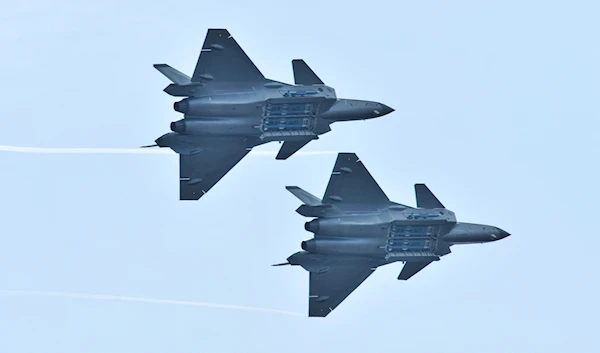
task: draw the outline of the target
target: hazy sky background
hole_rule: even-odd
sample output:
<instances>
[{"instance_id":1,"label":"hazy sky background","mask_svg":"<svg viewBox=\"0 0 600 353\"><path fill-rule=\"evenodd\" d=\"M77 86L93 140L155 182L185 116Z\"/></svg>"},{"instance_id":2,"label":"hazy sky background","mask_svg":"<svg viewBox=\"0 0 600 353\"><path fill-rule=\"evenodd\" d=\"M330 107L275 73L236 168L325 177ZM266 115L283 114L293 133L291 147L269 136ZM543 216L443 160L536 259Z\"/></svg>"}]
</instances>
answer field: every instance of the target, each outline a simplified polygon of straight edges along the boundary
<instances>
[{"instance_id":1,"label":"hazy sky background","mask_svg":"<svg viewBox=\"0 0 600 353\"><path fill-rule=\"evenodd\" d=\"M294 1L94 1L3 1L0 16L0 117L0 146L135 148L169 131L169 122L182 116L171 108L176 99L161 91L170 82L151 66L163 62L191 75L208 28L227 28L266 77L293 83L291 59L303 58L340 97L381 101L397 111L374 121L341 123L303 150L356 152L391 200L414 206L413 183L425 182L460 221L493 224L513 234L498 243L460 247L407 282L396 280L401 264L382 267L325 319L223 309L63 298L0 296L0 353L303 352L599 352L598 333L599 297L597 207L599 193L600 87L599 4L594 1ZM270 267L300 249L300 242L311 235L302 228L306 219L293 211L301 204L283 186L296 185L322 196L336 155L298 156L279 162L272 156L248 156L198 202L179 202L178 155L49 155L0 152L1 211L0 290L32 290L105 294L241 305L308 313L308 273L298 267ZM260 151L276 151L275 143L256 148Z\"/></svg>"}]
</instances>

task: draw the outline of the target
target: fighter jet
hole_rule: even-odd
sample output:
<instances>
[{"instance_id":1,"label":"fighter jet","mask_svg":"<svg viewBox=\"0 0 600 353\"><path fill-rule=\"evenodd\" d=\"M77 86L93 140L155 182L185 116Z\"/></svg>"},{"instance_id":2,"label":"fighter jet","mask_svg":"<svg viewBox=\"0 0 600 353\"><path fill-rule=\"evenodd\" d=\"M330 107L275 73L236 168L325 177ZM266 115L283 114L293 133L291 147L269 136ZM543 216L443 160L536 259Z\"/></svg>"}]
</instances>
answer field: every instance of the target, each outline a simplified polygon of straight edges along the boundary
<instances>
[{"instance_id":1,"label":"fighter jet","mask_svg":"<svg viewBox=\"0 0 600 353\"><path fill-rule=\"evenodd\" d=\"M487 225L457 222L455 214L443 205L424 184L415 184L416 208L390 201L357 156L352 153L339 153L330 180L322 200L296 186L286 186L288 190L304 203L296 211L304 217L317 217L305 224L305 230L314 233L314 238L301 242L302 250L288 257L286 263L273 265L299 265L309 272L309 317L325 317L334 309L380 266L399 261L405 263L397 279L407 280L433 262L450 253L452 245L493 242L511 235L498 227Z\"/></svg>"},{"instance_id":2,"label":"fighter jet","mask_svg":"<svg viewBox=\"0 0 600 353\"><path fill-rule=\"evenodd\" d=\"M171 96L187 98L174 103L174 110L183 114L183 119L170 123L171 131L155 140L155 145L141 147L168 147L180 155L180 200L197 200L207 192L254 147L272 141L284 142L276 158L285 160L308 143L331 130L330 125L335 122L376 118L391 113L393 109L381 103L361 100L338 99L334 89L323 82L303 60L297 59L292 61L295 84L289 84L265 78L226 29L209 29L193 74L191 78L166 64L154 64L155 68L173 82L163 90Z\"/></svg>"}]
</instances>

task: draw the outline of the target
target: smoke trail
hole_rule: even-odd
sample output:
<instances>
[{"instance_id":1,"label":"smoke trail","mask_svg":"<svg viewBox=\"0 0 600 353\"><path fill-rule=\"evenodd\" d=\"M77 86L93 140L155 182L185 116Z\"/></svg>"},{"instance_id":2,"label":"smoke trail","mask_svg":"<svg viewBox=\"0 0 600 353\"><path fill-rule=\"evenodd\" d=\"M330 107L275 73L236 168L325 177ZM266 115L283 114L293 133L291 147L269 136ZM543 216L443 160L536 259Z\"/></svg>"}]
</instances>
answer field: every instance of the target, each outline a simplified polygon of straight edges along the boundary
<instances>
[{"instance_id":1,"label":"smoke trail","mask_svg":"<svg viewBox=\"0 0 600 353\"><path fill-rule=\"evenodd\" d=\"M173 154L174 152L169 149L163 148L42 148L32 147L14 146L0 145L0 151L3 152L30 153L53 154L166 154ZM294 155L312 156L310 155L334 155L338 152L330 151L315 151L311 152L305 151L298 151ZM274 156L278 153L275 151L253 151L248 154L254 156Z\"/></svg>"},{"instance_id":2,"label":"smoke trail","mask_svg":"<svg viewBox=\"0 0 600 353\"><path fill-rule=\"evenodd\" d=\"M30 153L53 154L167 154L172 153L172 151L163 149L153 148L141 148L137 149L133 148L39 148L33 147L11 146L0 146L0 151L5 152Z\"/></svg>"},{"instance_id":3,"label":"smoke trail","mask_svg":"<svg viewBox=\"0 0 600 353\"><path fill-rule=\"evenodd\" d=\"M168 300L137 297L106 295L59 292L37 291L9 290L0 290L0 295L9 296L26 296L49 297L57 297L96 300L115 301L126 301L143 303L160 304L173 305L227 309L246 311L266 312L294 316L306 316L298 313L281 310L264 308L211 303L190 301Z\"/></svg>"}]
</instances>

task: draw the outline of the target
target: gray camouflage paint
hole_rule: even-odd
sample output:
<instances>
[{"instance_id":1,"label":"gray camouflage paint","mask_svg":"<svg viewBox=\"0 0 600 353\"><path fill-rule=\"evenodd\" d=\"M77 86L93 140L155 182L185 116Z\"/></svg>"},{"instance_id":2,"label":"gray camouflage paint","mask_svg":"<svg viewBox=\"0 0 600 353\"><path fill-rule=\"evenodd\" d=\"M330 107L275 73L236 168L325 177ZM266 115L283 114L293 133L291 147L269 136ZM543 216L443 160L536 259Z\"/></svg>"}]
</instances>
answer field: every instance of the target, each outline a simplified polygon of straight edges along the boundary
<instances>
[{"instance_id":1,"label":"gray camouflage paint","mask_svg":"<svg viewBox=\"0 0 600 353\"><path fill-rule=\"evenodd\" d=\"M415 184L417 208L396 203L389 200L354 153L339 153L328 187L322 200L297 187L289 186L288 190L305 203L296 211L305 217L317 217L305 224L305 230L314 233L314 237L301 243L303 250L291 255L283 265L298 265L310 272L309 316L325 317L334 309L378 267L400 261L405 263L398 279L407 280L431 263L450 253L453 245L493 242L508 237L509 233L495 226L458 222L454 213L445 208L424 184Z\"/></svg>"}]
</instances>

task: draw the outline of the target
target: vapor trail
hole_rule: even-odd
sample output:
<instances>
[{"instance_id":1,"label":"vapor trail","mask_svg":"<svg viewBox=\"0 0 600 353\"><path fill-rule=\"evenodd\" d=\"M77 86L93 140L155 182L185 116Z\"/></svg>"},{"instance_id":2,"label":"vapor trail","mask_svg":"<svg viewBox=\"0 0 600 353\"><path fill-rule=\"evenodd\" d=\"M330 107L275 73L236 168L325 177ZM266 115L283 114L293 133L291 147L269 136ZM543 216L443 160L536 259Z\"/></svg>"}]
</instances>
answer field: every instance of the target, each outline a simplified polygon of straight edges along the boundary
<instances>
[{"instance_id":1,"label":"vapor trail","mask_svg":"<svg viewBox=\"0 0 600 353\"><path fill-rule=\"evenodd\" d=\"M174 152L169 149L149 148L40 148L34 147L14 146L0 145L0 152L32 153L61 154L174 154ZM334 155L338 152L330 151L315 151L311 152L305 151L300 151L293 154L306 156L315 155ZM274 156L278 153L275 151L253 151L248 154L254 156Z\"/></svg>"},{"instance_id":2,"label":"vapor trail","mask_svg":"<svg viewBox=\"0 0 600 353\"><path fill-rule=\"evenodd\" d=\"M306 315L282 310L232 305L201 302L190 301L168 300L137 297L106 295L88 294L59 292L37 291L7 290L0 290L0 295L9 296L24 296L47 297L54 297L71 298L95 300L118 301L126 301L144 303L174 305L200 307L227 309L246 311L266 312L294 316L304 316Z\"/></svg>"}]
</instances>

